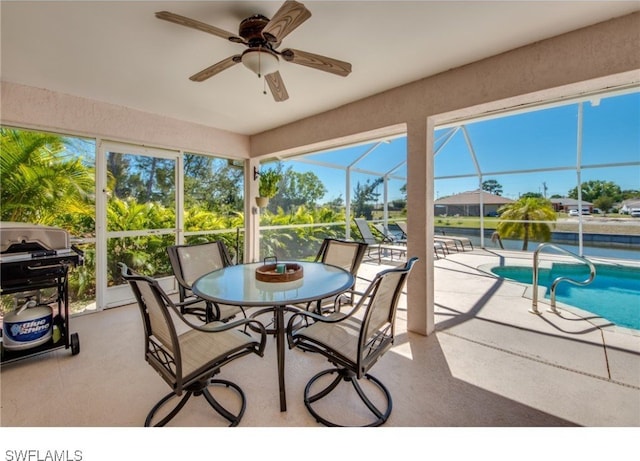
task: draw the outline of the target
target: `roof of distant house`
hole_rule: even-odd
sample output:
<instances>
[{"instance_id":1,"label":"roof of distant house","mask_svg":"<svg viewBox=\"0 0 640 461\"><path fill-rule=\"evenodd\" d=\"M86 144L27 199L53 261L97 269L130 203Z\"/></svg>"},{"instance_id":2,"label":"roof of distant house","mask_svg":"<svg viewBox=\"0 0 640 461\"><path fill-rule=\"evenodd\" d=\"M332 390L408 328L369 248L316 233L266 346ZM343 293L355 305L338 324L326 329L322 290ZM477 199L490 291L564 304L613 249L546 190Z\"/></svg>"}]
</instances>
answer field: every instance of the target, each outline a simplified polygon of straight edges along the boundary
<instances>
[{"instance_id":1,"label":"roof of distant house","mask_svg":"<svg viewBox=\"0 0 640 461\"><path fill-rule=\"evenodd\" d=\"M482 196L483 204L488 205L500 205L512 203L515 201L510 199L484 191L476 190L474 191L468 191L441 198L435 201L435 205L476 205L480 203L480 192L482 192Z\"/></svg>"},{"instance_id":2,"label":"roof of distant house","mask_svg":"<svg viewBox=\"0 0 640 461\"><path fill-rule=\"evenodd\" d=\"M551 198L550 201L555 204L566 206L578 206L578 200L576 199L565 197L561 197L563 198ZM582 203L583 206L591 206L594 204L583 200Z\"/></svg>"},{"instance_id":3,"label":"roof of distant house","mask_svg":"<svg viewBox=\"0 0 640 461\"><path fill-rule=\"evenodd\" d=\"M631 199L624 200L621 204L621 208L640 208L640 198L633 198Z\"/></svg>"}]
</instances>

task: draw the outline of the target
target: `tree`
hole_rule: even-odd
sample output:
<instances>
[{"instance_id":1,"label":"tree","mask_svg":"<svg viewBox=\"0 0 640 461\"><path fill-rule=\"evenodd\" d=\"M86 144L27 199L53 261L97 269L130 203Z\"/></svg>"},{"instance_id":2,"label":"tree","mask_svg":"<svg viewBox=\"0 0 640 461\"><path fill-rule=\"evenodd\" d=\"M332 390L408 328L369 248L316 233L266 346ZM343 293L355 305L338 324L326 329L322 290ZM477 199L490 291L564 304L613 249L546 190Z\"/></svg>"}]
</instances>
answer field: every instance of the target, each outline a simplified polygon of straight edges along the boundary
<instances>
[{"instance_id":1,"label":"tree","mask_svg":"<svg viewBox=\"0 0 640 461\"><path fill-rule=\"evenodd\" d=\"M634 190L630 189L628 190L624 190L622 191L620 200L625 200L637 198L640 198L640 190Z\"/></svg>"},{"instance_id":2,"label":"tree","mask_svg":"<svg viewBox=\"0 0 640 461\"><path fill-rule=\"evenodd\" d=\"M502 185L499 183L494 179L491 179L483 181L482 186L482 190L486 191L492 194L500 196L503 192Z\"/></svg>"},{"instance_id":3,"label":"tree","mask_svg":"<svg viewBox=\"0 0 640 461\"><path fill-rule=\"evenodd\" d=\"M305 172L303 173L294 171L290 166L286 171L280 184L280 189L271 202L269 207L276 210L280 207L287 212L298 208L303 205L310 209L316 208L319 200L326 194L327 190L322 182L314 172Z\"/></svg>"},{"instance_id":4,"label":"tree","mask_svg":"<svg viewBox=\"0 0 640 461\"><path fill-rule=\"evenodd\" d=\"M335 212L338 212L344 210L345 204L345 202L341 194L339 196L325 203L324 206L327 207Z\"/></svg>"},{"instance_id":5,"label":"tree","mask_svg":"<svg viewBox=\"0 0 640 461\"><path fill-rule=\"evenodd\" d=\"M533 192L525 192L527 193L523 193L519 198L544 198L542 194L541 193Z\"/></svg>"},{"instance_id":6,"label":"tree","mask_svg":"<svg viewBox=\"0 0 640 461\"><path fill-rule=\"evenodd\" d=\"M549 241L551 236L551 231L550 226L546 223L536 221L554 221L557 219L556 214L550 201L546 199L533 197L526 197L510 204L500 207L500 221L497 227L497 232L501 237L510 238L523 238L523 244L522 251L527 251L528 247L528 243L530 239L536 239L542 241Z\"/></svg>"},{"instance_id":7,"label":"tree","mask_svg":"<svg viewBox=\"0 0 640 461\"><path fill-rule=\"evenodd\" d=\"M374 191L383 181L383 177L379 177L372 181L368 180L363 184L358 182L354 190L354 197L351 204L354 217L363 217L366 219L372 219L373 205L370 203L376 201L380 194Z\"/></svg>"},{"instance_id":8,"label":"tree","mask_svg":"<svg viewBox=\"0 0 640 461\"><path fill-rule=\"evenodd\" d=\"M581 187L582 193L582 200L589 202L594 202L599 196L607 196L612 198L615 203L622 199L622 192L620 187L612 181L591 180L582 183ZM578 199L578 190L576 186L568 192L568 197L575 199Z\"/></svg>"},{"instance_id":9,"label":"tree","mask_svg":"<svg viewBox=\"0 0 640 461\"><path fill-rule=\"evenodd\" d=\"M594 200L594 203L593 201L595 207L600 209L605 214L612 208L614 204L614 200L610 197L605 195L603 195Z\"/></svg>"},{"instance_id":10,"label":"tree","mask_svg":"<svg viewBox=\"0 0 640 461\"><path fill-rule=\"evenodd\" d=\"M117 152L109 152L107 156L107 167L110 177L109 188L117 198L122 199L134 196L139 203L150 202L157 202L167 206L175 206L175 162L171 160L134 154L125 154Z\"/></svg>"},{"instance_id":11,"label":"tree","mask_svg":"<svg viewBox=\"0 0 640 461\"><path fill-rule=\"evenodd\" d=\"M95 185L93 170L82 164L81 160L68 154L65 149L64 138L57 135L19 130L0 128L0 182L2 186L0 192L1 209L0 214L2 221L26 222L63 227L77 235L81 232L89 232L94 229L74 229L72 224L77 222L92 223L94 214L93 197Z\"/></svg>"},{"instance_id":12,"label":"tree","mask_svg":"<svg viewBox=\"0 0 640 461\"><path fill-rule=\"evenodd\" d=\"M198 207L206 210L228 215L242 210L244 206L244 168L237 166L226 160L198 154L185 154L184 159L184 173L185 208Z\"/></svg>"}]
</instances>

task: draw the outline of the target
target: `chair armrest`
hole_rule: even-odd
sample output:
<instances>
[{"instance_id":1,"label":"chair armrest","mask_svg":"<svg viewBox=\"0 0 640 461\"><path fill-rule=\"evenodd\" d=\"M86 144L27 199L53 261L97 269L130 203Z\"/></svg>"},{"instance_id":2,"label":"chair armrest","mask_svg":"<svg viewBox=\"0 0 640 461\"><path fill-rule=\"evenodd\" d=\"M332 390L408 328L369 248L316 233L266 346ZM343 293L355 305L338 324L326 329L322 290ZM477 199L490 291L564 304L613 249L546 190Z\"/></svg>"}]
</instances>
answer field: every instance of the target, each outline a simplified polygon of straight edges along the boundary
<instances>
[{"instance_id":1,"label":"chair armrest","mask_svg":"<svg viewBox=\"0 0 640 461\"><path fill-rule=\"evenodd\" d=\"M267 336L265 327L262 323L254 319L245 319L247 318L236 321L227 323L218 322L214 322L201 326L194 327L194 329L207 333L211 333L213 334L244 326L244 333L250 336L247 332L247 327L248 327L255 332L259 332L260 338L260 343L257 352L262 357L266 346L266 340Z\"/></svg>"},{"instance_id":2,"label":"chair armrest","mask_svg":"<svg viewBox=\"0 0 640 461\"><path fill-rule=\"evenodd\" d=\"M198 325L192 322L181 313L179 307L193 302L193 300L181 303L172 303L168 305L181 321L193 329L205 332L213 332L211 333L219 332L235 328L239 326L252 324L253 325L265 335L266 331L262 323L254 319L243 319L232 322L223 323L218 321L203 325ZM207 301L199 298L195 301Z\"/></svg>"}]
</instances>

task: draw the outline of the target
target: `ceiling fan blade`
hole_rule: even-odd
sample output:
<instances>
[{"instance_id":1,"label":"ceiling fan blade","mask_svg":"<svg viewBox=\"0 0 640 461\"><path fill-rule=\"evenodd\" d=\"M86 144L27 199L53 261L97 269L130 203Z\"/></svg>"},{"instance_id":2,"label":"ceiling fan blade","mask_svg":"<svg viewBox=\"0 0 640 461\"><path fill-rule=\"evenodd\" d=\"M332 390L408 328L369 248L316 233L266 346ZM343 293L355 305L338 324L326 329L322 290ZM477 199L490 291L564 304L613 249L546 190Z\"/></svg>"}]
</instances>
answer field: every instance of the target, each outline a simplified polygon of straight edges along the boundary
<instances>
[{"instance_id":1,"label":"ceiling fan blade","mask_svg":"<svg viewBox=\"0 0 640 461\"><path fill-rule=\"evenodd\" d=\"M191 81L201 82L213 76L222 71L227 69L240 62L241 62L241 55L234 55L223 60L189 77Z\"/></svg>"},{"instance_id":2,"label":"ceiling fan blade","mask_svg":"<svg viewBox=\"0 0 640 461\"><path fill-rule=\"evenodd\" d=\"M284 49L281 54L284 59L289 62L310 67L319 70L335 74L343 77L348 75L351 71L352 67L350 63L320 55L303 51L291 49Z\"/></svg>"},{"instance_id":3,"label":"ceiling fan blade","mask_svg":"<svg viewBox=\"0 0 640 461\"><path fill-rule=\"evenodd\" d=\"M237 43L245 43L243 39L230 32L224 30L199 21L166 11L155 12L157 18L202 31Z\"/></svg>"},{"instance_id":4,"label":"ceiling fan blade","mask_svg":"<svg viewBox=\"0 0 640 461\"><path fill-rule=\"evenodd\" d=\"M289 96L281 76L277 70L276 72L266 75L265 77L274 99L277 102L281 102L287 100Z\"/></svg>"},{"instance_id":5,"label":"ceiling fan blade","mask_svg":"<svg viewBox=\"0 0 640 461\"><path fill-rule=\"evenodd\" d=\"M310 11L301 3L291 0L286 0L262 31L263 37L270 42L280 42L286 36L299 26L311 16Z\"/></svg>"}]
</instances>

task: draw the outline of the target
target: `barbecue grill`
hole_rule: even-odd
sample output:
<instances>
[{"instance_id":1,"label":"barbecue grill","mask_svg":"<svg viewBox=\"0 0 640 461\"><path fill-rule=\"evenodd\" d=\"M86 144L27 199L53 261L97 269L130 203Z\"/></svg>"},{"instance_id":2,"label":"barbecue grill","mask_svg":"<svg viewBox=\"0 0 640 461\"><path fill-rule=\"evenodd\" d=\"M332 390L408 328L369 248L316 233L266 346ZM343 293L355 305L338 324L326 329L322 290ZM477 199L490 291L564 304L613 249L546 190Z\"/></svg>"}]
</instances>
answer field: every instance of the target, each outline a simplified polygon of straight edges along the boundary
<instances>
[{"instance_id":1,"label":"barbecue grill","mask_svg":"<svg viewBox=\"0 0 640 461\"><path fill-rule=\"evenodd\" d=\"M0 226L0 295L13 295L15 310L6 314L3 319L1 358L1 362L9 362L62 347L71 348L73 356L79 353L79 339L77 333L70 334L69 327L68 286L68 272L70 268L83 264L83 252L70 244L69 234L61 228L26 223L2 222ZM53 295L44 295L48 291L53 291Z\"/></svg>"}]
</instances>

